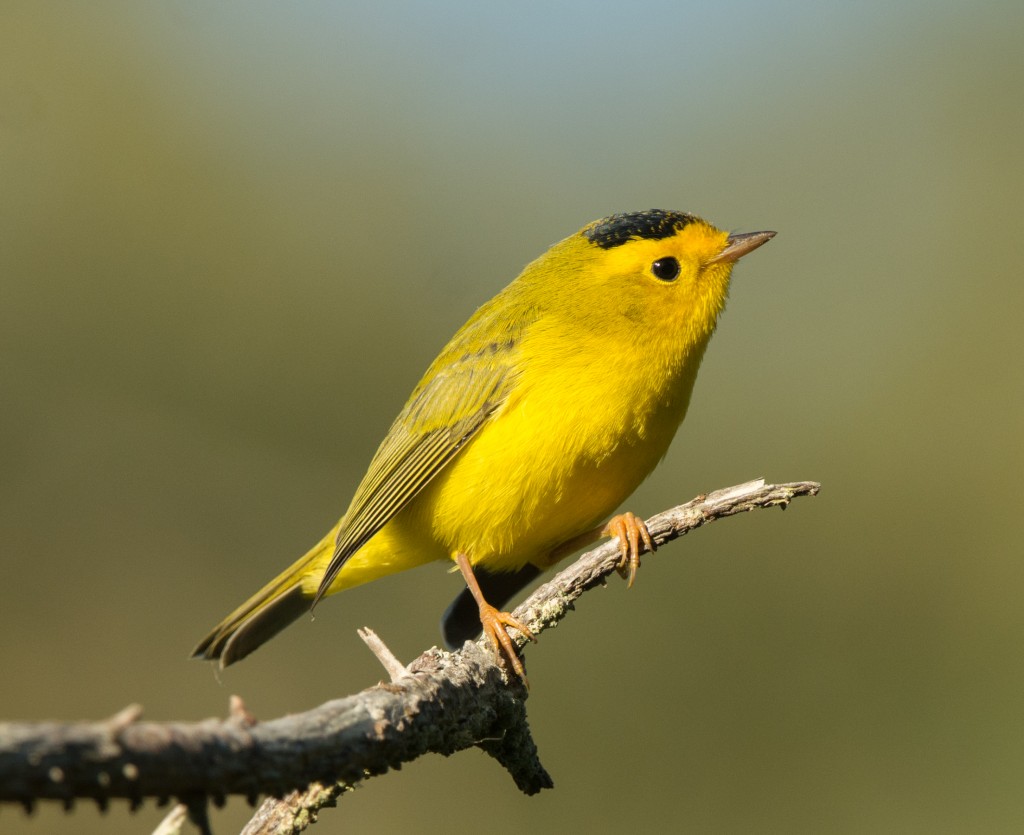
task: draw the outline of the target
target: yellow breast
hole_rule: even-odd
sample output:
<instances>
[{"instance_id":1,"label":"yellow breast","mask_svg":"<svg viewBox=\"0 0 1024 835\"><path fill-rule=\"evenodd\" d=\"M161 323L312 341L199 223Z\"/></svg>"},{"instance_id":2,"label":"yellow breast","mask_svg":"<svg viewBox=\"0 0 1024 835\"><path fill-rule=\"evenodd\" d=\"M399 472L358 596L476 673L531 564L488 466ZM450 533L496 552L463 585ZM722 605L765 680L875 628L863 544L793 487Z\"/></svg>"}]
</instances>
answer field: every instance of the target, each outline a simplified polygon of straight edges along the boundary
<instances>
[{"instance_id":1,"label":"yellow breast","mask_svg":"<svg viewBox=\"0 0 1024 835\"><path fill-rule=\"evenodd\" d=\"M525 366L530 369L513 396L448 467L414 501L396 527L417 538L429 539L449 555L465 552L473 563L495 570L515 570L530 562L542 565L553 548L601 523L631 494L664 455L686 411L699 360L680 363L679 374L656 379L642 366L593 363L593 351L552 346L543 329L528 336L523 347Z\"/></svg>"}]
</instances>

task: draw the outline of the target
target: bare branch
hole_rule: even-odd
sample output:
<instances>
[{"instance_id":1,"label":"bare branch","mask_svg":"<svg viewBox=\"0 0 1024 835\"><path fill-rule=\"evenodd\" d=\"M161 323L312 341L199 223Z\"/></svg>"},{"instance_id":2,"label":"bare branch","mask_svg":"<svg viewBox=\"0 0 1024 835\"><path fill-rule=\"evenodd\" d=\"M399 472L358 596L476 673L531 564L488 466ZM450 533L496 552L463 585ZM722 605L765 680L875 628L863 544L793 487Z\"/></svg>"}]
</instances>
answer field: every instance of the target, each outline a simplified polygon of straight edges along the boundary
<instances>
[{"instance_id":1,"label":"bare branch","mask_svg":"<svg viewBox=\"0 0 1024 835\"><path fill-rule=\"evenodd\" d=\"M449 754L477 745L503 764L521 790L530 795L553 785L541 763L525 717L526 692L517 676L507 680L485 641L468 642L453 654L432 647L405 668L368 629L362 634L393 680L303 713L261 723L254 720L238 697L233 697L228 718L194 723L140 721L141 708L133 705L105 721L89 723L0 723L0 801L18 802L29 808L39 799L59 800L70 806L75 798L92 798L104 806L112 798L127 798L134 808L145 798L178 799L187 807L189 818L203 829L207 798L219 804L229 795L271 796L245 832L300 831L351 785L430 752ZM769 486L759 480L705 495L651 518L646 524L659 546L713 520L762 507L786 506L795 496L817 494L820 485L811 481ZM615 571L620 559L617 543L611 540L587 553L534 592L513 614L537 634L561 620L581 594ZM517 634L514 638L520 647L526 640Z\"/></svg>"},{"instance_id":2,"label":"bare branch","mask_svg":"<svg viewBox=\"0 0 1024 835\"><path fill-rule=\"evenodd\" d=\"M380 684L348 698L331 701L312 710L261 723L232 718L194 723L47 723L6 723L0 726L0 800L95 798L125 798L137 802L146 797L188 799L195 796L210 796L216 801L230 795L282 794L315 781L354 783L430 751L449 754L526 723L522 689L506 685L488 650L473 643L453 655L435 649L423 654L398 684ZM515 776L525 792L534 792L550 781L535 761L519 763Z\"/></svg>"},{"instance_id":3,"label":"bare branch","mask_svg":"<svg viewBox=\"0 0 1024 835\"><path fill-rule=\"evenodd\" d=\"M392 684L408 674L407 670L373 630L368 627L364 627L357 630L359 636L374 654L388 673Z\"/></svg>"},{"instance_id":4,"label":"bare branch","mask_svg":"<svg viewBox=\"0 0 1024 835\"><path fill-rule=\"evenodd\" d=\"M239 835L289 835L303 831L317 820L318 813L322 808L336 805L337 798L352 787L340 784L335 784L328 786L317 782L312 784L305 789L293 791L281 798L267 797Z\"/></svg>"},{"instance_id":5,"label":"bare branch","mask_svg":"<svg viewBox=\"0 0 1024 835\"><path fill-rule=\"evenodd\" d=\"M151 835L181 835L185 824L188 818L188 808L183 804L175 804L171 809Z\"/></svg>"},{"instance_id":6,"label":"bare branch","mask_svg":"<svg viewBox=\"0 0 1024 835\"><path fill-rule=\"evenodd\" d=\"M647 526L656 548L714 520L761 508L776 507L786 508L793 498L805 495L817 495L821 484L807 481L772 485L759 479L716 491L658 514L647 520ZM611 539L584 554L550 581L539 587L513 612L513 616L524 623L535 635L559 622L572 607L573 602L589 589L600 584L618 568L621 558L618 542ZM526 639L513 631L513 639L520 649L527 643Z\"/></svg>"}]
</instances>

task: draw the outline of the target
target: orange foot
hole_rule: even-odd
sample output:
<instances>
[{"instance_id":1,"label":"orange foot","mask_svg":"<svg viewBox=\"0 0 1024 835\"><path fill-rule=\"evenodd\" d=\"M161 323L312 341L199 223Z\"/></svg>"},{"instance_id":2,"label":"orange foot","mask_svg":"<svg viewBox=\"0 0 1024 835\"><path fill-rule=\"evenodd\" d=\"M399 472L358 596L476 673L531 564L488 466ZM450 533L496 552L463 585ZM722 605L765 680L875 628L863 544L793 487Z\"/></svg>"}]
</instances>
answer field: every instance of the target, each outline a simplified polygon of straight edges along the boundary
<instances>
[{"instance_id":1,"label":"orange foot","mask_svg":"<svg viewBox=\"0 0 1024 835\"><path fill-rule=\"evenodd\" d=\"M645 522L630 512L614 516L603 529L602 534L612 537L618 537L622 560L617 568L618 572L624 579L628 579L628 588L633 585L637 571L640 565L640 540L642 539L647 550L653 552L656 547Z\"/></svg>"},{"instance_id":2,"label":"orange foot","mask_svg":"<svg viewBox=\"0 0 1024 835\"><path fill-rule=\"evenodd\" d=\"M524 669L513 642L505 627L515 628L531 641L536 642L536 639L527 627L507 612L500 611L489 604L484 603L479 606L479 614L484 633L490 641L495 652L499 658L508 662L527 687L530 687Z\"/></svg>"},{"instance_id":3,"label":"orange foot","mask_svg":"<svg viewBox=\"0 0 1024 835\"><path fill-rule=\"evenodd\" d=\"M507 612L500 611L486 601L484 597L467 556L462 553L457 553L454 558L470 591L477 603L483 632L489 639L499 660L506 660L528 688L529 683L513 642L505 627L515 628L531 641L537 640L527 627Z\"/></svg>"}]
</instances>

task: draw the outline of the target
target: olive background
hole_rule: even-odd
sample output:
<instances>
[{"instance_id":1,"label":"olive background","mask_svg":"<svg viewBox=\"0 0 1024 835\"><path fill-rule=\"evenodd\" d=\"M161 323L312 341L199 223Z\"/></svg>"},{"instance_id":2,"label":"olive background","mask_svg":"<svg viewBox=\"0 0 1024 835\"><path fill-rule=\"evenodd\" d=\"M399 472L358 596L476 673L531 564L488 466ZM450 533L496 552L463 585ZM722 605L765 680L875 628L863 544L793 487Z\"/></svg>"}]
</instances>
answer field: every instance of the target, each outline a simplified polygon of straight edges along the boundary
<instances>
[{"instance_id":1,"label":"olive background","mask_svg":"<svg viewBox=\"0 0 1024 835\"><path fill-rule=\"evenodd\" d=\"M645 516L709 490L753 478L821 480L821 496L711 525L647 558L633 590L617 582L588 594L563 624L528 649L529 720L556 789L527 799L483 752L424 758L348 793L313 832L442 832L483 824L490 832L645 831L835 833L1016 832L1024 828L1024 487L1024 286L1021 236L1024 6L983 3L580 3L2 3L0 23L0 719L98 719L138 701L152 720L195 720L225 713L232 692L265 720L373 685L383 674L354 631L368 624L406 661L438 641L437 619L461 584L437 564L338 596L220 677L187 653L216 621L318 539L342 512L380 438L429 361L468 315L553 242L603 214L655 207L692 211L731 231L778 230L777 238L741 263L686 420L668 457L627 505ZM165 810L79 803L75 810L0 808L4 833L138 833L152 830ZM238 798L212 817L216 832L238 831L250 809Z\"/></svg>"}]
</instances>

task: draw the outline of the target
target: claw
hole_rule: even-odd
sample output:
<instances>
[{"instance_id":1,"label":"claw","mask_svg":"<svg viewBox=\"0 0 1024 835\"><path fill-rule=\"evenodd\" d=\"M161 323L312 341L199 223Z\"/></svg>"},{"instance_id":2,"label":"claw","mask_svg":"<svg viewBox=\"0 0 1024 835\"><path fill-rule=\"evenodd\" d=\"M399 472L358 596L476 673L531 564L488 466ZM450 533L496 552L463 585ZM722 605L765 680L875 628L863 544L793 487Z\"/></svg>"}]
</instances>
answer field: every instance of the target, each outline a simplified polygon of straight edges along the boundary
<instances>
[{"instance_id":1,"label":"claw","mask_svg":"<svg viewBox=\"0 0 1024 835\"><path fill-rule=\"evenodd\" d=\"M499 610L487 602L484 597L467 556L460 552L455 555L455 561L466 582L467 586L477 603L483 632L487 637L500 661L506 662L522 680L525 686L529 687L524 668L517 652L516 647L507 631L507 627L516 629L532 642L536 642L536 638L528 628L509 613Z\"/></svg>"},{"instance_id":2,"label":"claw","mask_svg":"<svg viewBox=\"0 0 1024 835\"><path fill-rule=\"evenodd\" d=\"M511 638L506 629L508 627L516 629L532 642L536 642L536 639L527 627L507 612L500 611L488 604L480 605L479 613L483 630L498 657L508 663L514 671L523 681L525 685L529 687L524 668Z\"/></svg>"},{"instance_id":3,"label":"claw","mask_svg":"<svg viewBox=\"0 0 1024 835\"><path fill-rule=\"evenodd\" d=\"M654 552L656 546L644 521L629 511L612 518L601 532L605 535L619 538L619 546L622 559L617 568L618 574L628 581L628 587L632 587L640 562L640 541L642 540L647 551Z\"/></svg>"}]
</instances>

